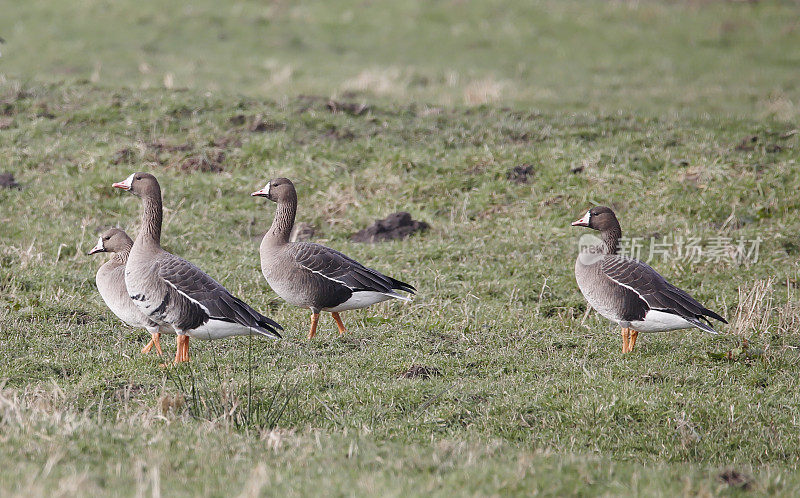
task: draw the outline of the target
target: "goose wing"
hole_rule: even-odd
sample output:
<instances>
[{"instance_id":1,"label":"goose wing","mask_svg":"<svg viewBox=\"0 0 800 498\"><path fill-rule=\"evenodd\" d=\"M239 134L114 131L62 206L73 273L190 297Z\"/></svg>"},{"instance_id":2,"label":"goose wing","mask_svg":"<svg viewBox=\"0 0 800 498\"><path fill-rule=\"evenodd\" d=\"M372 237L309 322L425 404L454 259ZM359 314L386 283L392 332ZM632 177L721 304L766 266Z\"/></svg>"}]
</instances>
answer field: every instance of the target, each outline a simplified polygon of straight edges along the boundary
<instances>
[{"instance_id":1,"label":"goose wing","mask_svg":"<svg viewBox=\"0 0 800 498\"><path fill-rule=\"evenodd\" d=\"M177 293L176 300L184 299L179 326L188 329L196 328L211 319L236 323L250 328L259 333L276 338L281 337L277 331L283 329L278 323L256 311L251 307L231 294L228 290L193 264L177 256L172 255L159 261L158 276Z\"/></svg>"},{"instance_id":2,"label":"goose wing","mask_svg":"<svg viewBox=\"0 0 800 498\"><path fill-rule=\"evenodd\" d=\"M603 274L619 285L631 291L644 301L650 309L672 313L691 320L703 319L707 321L707 316L727 323L722 317L706 308L683 290L667 282L658 272L648 265L635 259L617 255L611 255L604 258L600 268Z\"/></svg>"},{"instance_id":3,"label":"goose wing","mask_svg":"<svg viewBox=\"0 0 800 498\"><path fill-rule=\"evenodd\" d=\"M415 293L415 287L387 276L360 263L337 251L321 245L312 243L297 243L289 246L293 258L299 266L321 277L347 287L351 292L368 291L396 295L395 290L401 290L406 292Z\"/></svg>"}]
</instances>

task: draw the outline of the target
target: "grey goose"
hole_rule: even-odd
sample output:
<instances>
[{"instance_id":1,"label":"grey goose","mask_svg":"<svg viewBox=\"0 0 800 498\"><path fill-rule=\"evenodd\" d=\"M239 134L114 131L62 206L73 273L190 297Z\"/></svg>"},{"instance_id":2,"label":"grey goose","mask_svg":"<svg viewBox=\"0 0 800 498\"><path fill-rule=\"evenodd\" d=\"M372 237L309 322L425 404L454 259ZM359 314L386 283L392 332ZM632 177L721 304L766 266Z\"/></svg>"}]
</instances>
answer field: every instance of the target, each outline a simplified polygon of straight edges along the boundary
<instances>
[{"instance_id":1,"label":"grey goose","mask_svg":"<svg viewBox=\"0 0 800 498\"><path fill-rule=\"evenodd\" d=\"M297 210L297 194L293 184L288 178L275 178L267 183L265 187L251 194L269 199L278 205L272 225L260 244L260 255L262 271L267 282L278 295L290 304L311 310L311 325L308 338L313 338L316 332L320 311L331 312L341 335L346 331L339 312L362 308L394 298L405 300L409 298L395 291L402 291L412 294L417 291L414 287L369 268L339 252L319 244L307 242L289 242Z\"/></svg>"},{"instance_id":2,"label":"grey goose","mask_svg":"<svg viewBox=\"0 0 800 498\"><path fill-rule=\"evenodd\" d=\"M206 340L220 339L231 336L257 334L272 338L280 338L278 331L283 329L279 324L254 310L193 264L162 249L160 245L162 222L162 197L159 183L153 175L146 173L133 173L122 182L114 183L113 187L120 188L136 195L142 199L141 228L132 246L125 271L125 282L128 294L142 312L158 324L171 327L178 335L175 363L189 361L188 342L190 337Z\"/></svg>"},{"instance_id":3,"label":"grey goose","mask_svg":"<svg viewBox=\"0 0 800 498\"><path fill-rule=\"evenodd\" d=\"M687 293L668 282L650 266L638 260L618 254L618 241L622 234L620 225L613 211L606 206L598 206L587 211L583 217L571 224L600 231L600 237L589 237L588 243L582 240L581 247L575 266L575 273L578 286L589 304L602 316L619 324L622 328L623 354L632 351L639 332L657 332L691 328L697 328L716 335L708 317L727 323L723 317L706 308Z\"/></svg>"},{"instance_id":4,"label":"grey goose","mask_svg":"<svg viewBox=\"0 0 800 498\"><path fill-rule=\"evenodd\" d=\"M160 333L174 334L173 330L159 325L140 311L128 294L125 284L125 278L124 271L133 242L125 232L118 228L112 228L101 234L96 245L88 252L89 255L106 252L114 255L100 267L96 275L96 284L101 297L107 306L118 318L129 326L146 329L151 335L151 341L142 349L142 353L148 353L154 346L159 356L163 354L160 343Z\"/></svg>"}]
</instances>

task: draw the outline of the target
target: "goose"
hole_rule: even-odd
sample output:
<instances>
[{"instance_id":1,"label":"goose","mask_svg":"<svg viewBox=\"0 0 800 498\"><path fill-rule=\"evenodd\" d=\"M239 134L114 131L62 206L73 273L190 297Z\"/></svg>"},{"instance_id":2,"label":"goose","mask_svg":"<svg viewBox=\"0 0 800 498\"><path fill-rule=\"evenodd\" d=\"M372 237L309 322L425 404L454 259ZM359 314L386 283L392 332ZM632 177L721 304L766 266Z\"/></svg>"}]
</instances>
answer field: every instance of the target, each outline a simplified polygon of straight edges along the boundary
<instances>
[{"instance_id":1,"label":"goose","mask_svg":"<svg viewBox=\"0 0 800 498\"><path fill-rule=\"evenodd\" d=\"M584 236L581 241L581 249L575 264L575 274L578 285L587 302L602 316L620 325L623 343L622 352L627 353L633 350L639 332L648 333L693 328L697 328L712 334L717 334L708 317L727 323L723 317L706 308L687 293L666 281L661 275L648 265L635 259L617 254L618 241L622 234L622 230L614 212L606 206L597 206L588 211L571 225L591 228L600 232L600 238Z\"/></svg>"},{"instance_id":2,"label":"goose","mask_svg":"<svg viewBox=\"0 0 800 498\"><path fill-rule=\"evenodd\" d=\"M107 306L118 318L129 326L146 329L151 335L151 340L142 350L143 355L150 352L154 346L159 357L163 354L160 343L160 333L175 334L172 329L161 326L141 312L129 296L125 284L124 271L133 242L124 230L117 228L112 228L100 235L97 244L86 254L91 255L104 252L113 253L112 257L99 268L96 277L96 284L101 297Z\"/></svg>"},{"instance_id":3,"label":"goose","mask_svg":"<svg viewBox=\"0 0 800 498\"><path fill-rule=\"evenodd\" d=\"M162 218L162 198L160 186L155 176L141 172L132 174L123 181L111 185L137 195L142 201L141 228L132 246L125 269L125 282L129 296L145 315L158 324L171 327L178 334L175 364L189 361L189 338L212 340L231 336L256 334L276 339L281 337L278 331L283 329L278 323L254 310L193 264L162 249L160 245Z\"/></svg>"},{"instance_id":4,"label":"goose","mask_svg":"<svg viewBox=\"0 0 800 498\"><path fill-rule=\"evenodd\" d=\"M267 282L278 295L290 304L311 310L311 323L308 339L315 337L320 311L330 312L337 325L340 335L347 331L340 317L340 312L362 308L391 299L411 300L397 291L414 294L417 290L411 285L384 275L377 271L367 267L339 252L319 244L306 242L289 242L294 223L297 207L297 194L293 184L288 178L275 178L267 183L265 187L251 194L269 199L278 205L272 225L260 244L260 255L262 271Z\"/></svg>"}]
</instances>

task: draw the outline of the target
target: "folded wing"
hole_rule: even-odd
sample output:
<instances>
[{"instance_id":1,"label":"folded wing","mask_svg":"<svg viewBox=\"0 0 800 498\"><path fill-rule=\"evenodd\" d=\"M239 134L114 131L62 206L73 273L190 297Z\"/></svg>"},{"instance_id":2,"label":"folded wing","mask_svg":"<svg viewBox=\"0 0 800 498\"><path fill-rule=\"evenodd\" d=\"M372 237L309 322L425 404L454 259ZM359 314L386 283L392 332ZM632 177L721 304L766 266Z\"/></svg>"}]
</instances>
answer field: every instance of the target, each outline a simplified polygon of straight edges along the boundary
<instances>
[{"instance_id":1,"label":"folded wing","mask_svg":"<svg viewBox=\"0 0 800 498\"><path fill-rule=\"evenodd\" d=\"M399 290L415 294L416 289L411 285L384 275L377 271L367 267L339 252L318 244L308 243L297 243L289 246L295 261L302 267L316 274L345 286L352 292L367 291L384 293L388 295L399 296L395 291Z\"/></svg>"},{"instance_id":2,"label":"folded wing","mask_svg":"<svg viewBox=\"0 0 800 498\"><path fill-rule=\"evenodd\" d=\"M281 337L277 331L283 329L278 323L259 313L241 300L230 294L228 290L193 264L174 255L160 261L158 274L174 291L172 299L180 303L182 309L177 326L186 330L194 329L212 320L234 323L250 328L255 332L275 338Z\"/></svg>"},{"instance_id":3,"label":"folded wing","mask_svg":"<svg viewBox=\"0 0 800 498\"><path fill-rule=\"evenodd\" d=\"M604 258L601 267L602 272L609 278L618 284L628 289L645 302L649 309L676 314L707 330L711 327L700 320L710 324L708 317L727 323L721 316L706 308L687 293L666 281L661 275L648 265L635 259L617 255L609 255ZM635 317L634 319L642 319L642 317Z\"/></svg>"}]
</instances>

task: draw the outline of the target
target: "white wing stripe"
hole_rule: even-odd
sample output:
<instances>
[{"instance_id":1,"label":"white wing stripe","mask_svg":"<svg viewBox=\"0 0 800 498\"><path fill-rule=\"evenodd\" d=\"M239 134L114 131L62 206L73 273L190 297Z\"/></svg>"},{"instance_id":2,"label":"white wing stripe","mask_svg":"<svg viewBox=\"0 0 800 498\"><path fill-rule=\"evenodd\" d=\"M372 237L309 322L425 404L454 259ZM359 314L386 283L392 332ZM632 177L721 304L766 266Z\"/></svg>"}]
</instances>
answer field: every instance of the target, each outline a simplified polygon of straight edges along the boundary
<instances>
[{"instance_id":1,"label":"white wing stripe","mask_svg":"<svg viewBox=\"0 0 800 498\"><path fill-rule=\"evenodd\" d=\"M313 273L320 275L325 278L332 281L336 282L352 290L353 288L345 282L334 278L327 275L319 271L314 270L307 267L303 265L298 263L300 267Z\"/></svg>"},{"instance_id":2,"label":"white wing stripe","mask_svg":"<svg viewBox=\"0 0 800 498\"><path fill-rule=\"evenodd\" d=\"M647 300L641 293L634 288L619 281L610 276L607 272L603 271L604 275L608 278L613 282L617 284L634 292L641 299L648 305L648 307L652 308L651 304Z\"/></svg>"},{"instance_id":3,"label":"white wing stripe","mask_svg":"<svg viewBox=\"0 0 800 498\"><path fill-rule=\"evenodd\" d=\"M202 308L209 317L211 317L211 314L208 308L198 301L194 299L181 290L174 284L167 280L162 278L165 282L173 288L180 294L189 300L195 303Z\"/></svg>"}]
</instances>

